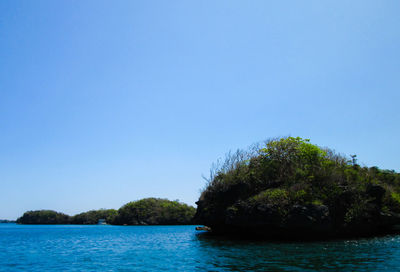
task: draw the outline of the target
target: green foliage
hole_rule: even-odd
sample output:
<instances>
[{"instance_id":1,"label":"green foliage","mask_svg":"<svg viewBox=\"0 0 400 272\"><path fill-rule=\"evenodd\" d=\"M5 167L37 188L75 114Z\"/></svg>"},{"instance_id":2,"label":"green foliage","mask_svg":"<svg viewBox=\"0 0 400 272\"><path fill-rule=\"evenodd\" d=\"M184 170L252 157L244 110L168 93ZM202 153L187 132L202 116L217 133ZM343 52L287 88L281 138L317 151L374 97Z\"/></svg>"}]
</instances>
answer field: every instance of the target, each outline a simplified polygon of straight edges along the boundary
<instances>
[{"instance_id":1,"label":"green foliage","mask_svg":"<svg viewBox=\"0 0 400 272\"><path fill-rule=\"evenodd\" d=\"M287 214L288 210L288 206L290 202L289 194L287 190L285 189L278 188L274 188L272 189L268 189L264 191L263 191L244 202L245 205L249 205L253 207L257 207L261 205L265 205L265 204L274 206L275 210L280 214L282 215Z\"/></svg>"},{"instance_id":2,"label":"green foliage","mask_svg":"<svg viewBox=\"0 0 400 272\"><path fill-rule=\"evenodd\" d=\"M317 146L310 143L308 139L302 139L299 137L289 137L267 142L266 147L261 149L261 156L273 163L276 168L277 175L275 178L279 181L291 182L293 178L297 179L306 179L310 180L314 179L314 176L318 170L327 165L327 152Z\"/></svg>"},{"instance_id":3,"label":"green foliage","mask_svg":"<svg viewBox=\"0 0 400 272\"><path fill-rule=\"evenodd\" d=\"M291 198L294 203L306 203L309 198L309 193L305 191L307 190L301 189L297 191L296 191L291 194Z\"/></svg>"},{"instance_id":4,"label":"green foliage","mask_svg":"<svg viewBox=\"0 0 400 272\"><path fill-rule=\"evenodd\" d=\"M20 224L69 224L70 217L68 215L54 211L50 210L40 210L36 211L29 211L24 213L23 216L17 219L17 223Z\"/></svg>"},{"instance_id":5,"label":"green foliage","mask_svg":"<svg viewBox=\"0 0 400 272\"><path fill-rule=\"evenodd\" d=\"M252 197L252 201L253 200L257 202L262 202L274 204L278 204L280 203L287 202L289 198L289 195L287 191L288 190L277 188L273 189L268 189L264 191L263 191L256 195Z\"/></svg>"},{"instance_id":6,"label":"green foliage","mask_svg":"<svg viewBox=\"0 0 400 272\"><path fill-rule=\"evenodd\" d=\"M392 192L391 195L393 199L394 200L400 204L400 194L396 192Z\"/></svg>"},{"instance_id":7,"label":"green foliage","mask_svg":"<svg viewBox=\"0 0 400 272\"><path fill-rule=\"evenodd\" d=\"M313 200L311 203L314 205L323 205L323 202L321 200L317 199Z\"/></svg>"},{"instance_id":8,"label":"green foliage","mask_svg":"<svg viewBox=\"0 0 400 272\"><path fill-rule=\"evenodd\" d=\"M105 219L106 223L110 224L125 225L173 225L190 224L195 213L195 208L187 205L178 201L170 201L166 199L150 198L140 200L128 203L121 207L118 211L113 209L107 209L93 210L72 216L48 210L30 211L24 213L16 222L20 224L97 224L100 219Z\"/></svg>"},{"instance_id":9,"label":"green foliage","mask_svg":"<svg viewBox=\"0 0 400 272\"><path fill-rule=\"evenodd\" d=\"M123 206L118 210L118 214L112 223L120 225L171 225L190 224L195 212L195 208L179 202L177 201L171 201L166 199L152 198L148 198L128 203Z\"/></svg>"},{"instance_id":10,"label":"green foliage","mask_svg":"<svg viewBox=\"0 0 400 272\"><path fill-rule=\"evenodd\" d=\"M106 223L110 223L114 221L116 216L117 216L117 211L113 209L102 209L98 210L93 210L86 212L85 212L72 216L70 220L71 224L97 224L100 218L101 219L105 219Z\"/></svg>"},{"instance_id":11,"label":"green foliage","mask_svg":"<svg viewBox=\"0 0 400 272\"><path fill-rule=\"evenodd\" d=\"M364 199L361 195L357 195L350 205L347 210L344 218L344 222L348 224L351 223L356 223L360 221L362 221L363 217L366 215L367 211L367 206L369 201L370 200L364 197Z\"/></svg>"}]
</instances>

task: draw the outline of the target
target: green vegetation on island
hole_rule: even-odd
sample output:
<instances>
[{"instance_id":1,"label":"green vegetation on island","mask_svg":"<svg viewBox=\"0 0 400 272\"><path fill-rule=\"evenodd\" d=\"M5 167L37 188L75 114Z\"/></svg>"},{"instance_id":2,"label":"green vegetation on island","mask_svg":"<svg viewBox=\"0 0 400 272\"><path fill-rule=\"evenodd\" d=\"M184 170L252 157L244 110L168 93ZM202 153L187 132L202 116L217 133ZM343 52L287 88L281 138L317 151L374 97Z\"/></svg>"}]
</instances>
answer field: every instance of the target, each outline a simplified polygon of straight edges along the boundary
<instances>
[{"instance_id":1,"label":"green vegetation on island","mask_svg":"<svg viewBox=\"0 0 400 272\"><path fill-rule=\"evenodd\" d=\"M400 174L390 170L382 170L376 167L364 167L357 164L355 155L348 159L327 148L322 148L305 139L289 137L270 140L247 151L240 151L228 155L225 162L213 169L207 185L200 197L196 214L194 219L196 223L209 226L214 233L241 235L254 235L258 237L279 238L320 238L346 236L373 235L391 231L400 225Z\"/></svg>"},{"instance_id":2,"label":"green vegetation on island","mask_svg":"<svg viewBox=\"0 0 400 272\"><path fill-rule=\"evenodd\" d=\"M105 221L111 224L117 215L118 211L114 209L101 209L99 210L93 210L86 212L81 213L70 217L70 224L80 224L87 225L96 224L98 223L100 219L105 219Z\"/></svg>"},{"instance_id":3,"label":"green vegetation on island","mask_svg":"<svg viewBox=\"0 0 400 272\"><path fill-rule=\"evenodd\" d=\"M190 224L195 213L195 208L179 202L177 201L170 201L166 199L149 198L127 203L118 210L118 214L112 224L125 225L181 225Z\"/></svg>"},{"instance_id":4,"label":"green vegetation on island","mask_svg":"<svg viewBox=\"0 0 400 272\"><path fill-rule=\"evenodd\" d=\"M19 224L69 224L70 222L70 216L65 214L50 210L39 210L35 211L29 211L24 213L22 217L18 218L16 222Z\"/></svg>"},{"instance_id":5,"label":"green vegetation on island","mask_svg":"<svg viewBox=\"0 0 400 272\"><path fill-rule=\"evenodd\" d=\"M122 206L119 210L109 209L92 210L72 216L61 213L55 211L47 210L29 211L24 213L21 217L17 219L17 224L97 224L100 219L105 219L106 224L121 225L184 225L190 224L195 213L195 208L178 201L171 201L166 199L152 198L148 198L132 202Z\"/></svg>"}]
</instances>

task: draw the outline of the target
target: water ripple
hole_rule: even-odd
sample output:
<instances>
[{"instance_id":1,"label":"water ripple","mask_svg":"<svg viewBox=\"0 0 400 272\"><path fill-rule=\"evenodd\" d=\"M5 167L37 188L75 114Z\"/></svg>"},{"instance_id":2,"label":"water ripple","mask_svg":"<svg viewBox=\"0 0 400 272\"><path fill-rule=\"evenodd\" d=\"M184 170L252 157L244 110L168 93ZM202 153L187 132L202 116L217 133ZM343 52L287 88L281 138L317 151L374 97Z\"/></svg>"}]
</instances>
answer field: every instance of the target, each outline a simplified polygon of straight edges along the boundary
<instances>
[{"instance_id":1,"label":"water ripple","mask_svg":"<svg viewBox=\"0 0 400 272\"><path fill-rule=\"evenodd\" d=\"M236 241L196 234L193 226L136 226L132 227L110 226L26 226L10 224L0 224L0 271L161 271L323 271L378 271L397 270L400 265L400 236L388 236L370 239L352 240L341 240L324 242L290 243L243 241Z\"/></svg>"}]
</instances>

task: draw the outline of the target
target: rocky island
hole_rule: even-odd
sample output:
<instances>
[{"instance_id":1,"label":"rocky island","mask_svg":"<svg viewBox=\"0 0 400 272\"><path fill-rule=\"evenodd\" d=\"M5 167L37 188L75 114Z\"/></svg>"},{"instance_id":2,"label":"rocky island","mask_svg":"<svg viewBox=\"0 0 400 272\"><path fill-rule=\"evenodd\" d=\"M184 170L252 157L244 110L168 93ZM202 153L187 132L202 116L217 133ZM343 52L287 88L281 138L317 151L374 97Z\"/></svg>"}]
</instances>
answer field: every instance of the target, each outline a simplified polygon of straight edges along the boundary
<instances>
[{"instance_id":1,"label":"rocky island","mask_svg":"<svg viewBox=\"0 0 400 272\"><path fill-rule=\"evenodd\" d=\"M212 233L233 235L237 237L252 236L259 238L288 239L323 239L343 237L371 236L396 231L400 225L400 174L390 170L382 170L376 167L368 167L357 165L356 156L347 158L327 148L322 148L305 139L292 137L285 137L271 140L249 151L241 151L228 155L225 162L213 171L206 187L197 202L198 208L194 219L196 223L211 227Z\"/></svg>"}]
</instances>

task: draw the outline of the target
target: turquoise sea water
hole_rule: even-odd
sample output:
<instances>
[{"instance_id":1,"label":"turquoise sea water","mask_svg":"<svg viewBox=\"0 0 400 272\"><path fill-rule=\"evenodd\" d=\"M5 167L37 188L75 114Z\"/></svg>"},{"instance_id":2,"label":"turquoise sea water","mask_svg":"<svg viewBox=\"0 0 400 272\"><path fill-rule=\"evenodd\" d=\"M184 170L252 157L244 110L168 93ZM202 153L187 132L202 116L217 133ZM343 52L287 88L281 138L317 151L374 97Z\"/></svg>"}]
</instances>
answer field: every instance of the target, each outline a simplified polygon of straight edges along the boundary
<instances>
[{"instance_id":1,"label":"turquoise sea water","mask_svg":"<svg viewBox=\"0 0 400 272\"><path fill-rule=\"evenodd\" d=\"M400 271L400 236L388 236L370 239L352 240L340 240L324 242L300 242L292 243L236 241L202 235L195 231L193 226L110 226L41 226L6 224L0 224L0 271L204 271L350 271Z\"/></svg>"}]
</instances>

